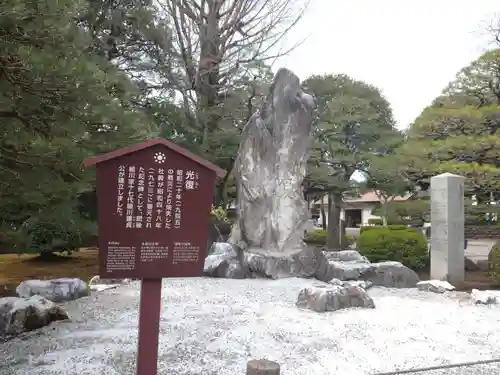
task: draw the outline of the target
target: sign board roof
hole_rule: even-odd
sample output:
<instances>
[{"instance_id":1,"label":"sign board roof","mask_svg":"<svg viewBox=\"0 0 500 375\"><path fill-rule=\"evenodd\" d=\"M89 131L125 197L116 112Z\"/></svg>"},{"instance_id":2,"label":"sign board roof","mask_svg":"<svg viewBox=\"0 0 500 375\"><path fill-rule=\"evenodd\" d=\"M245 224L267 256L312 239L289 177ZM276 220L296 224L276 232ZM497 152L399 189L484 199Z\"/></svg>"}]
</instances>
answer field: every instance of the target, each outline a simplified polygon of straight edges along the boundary
<instances>
[{"instance_id":1,"label":"sign board roof","mask_svg":"<svg viewBox=\"0 0 500 375\"><path fill-rule=\"evenodd\" d=\"M93 166L97 164L145 149L158 145L162 145L167 147L173 151L190 159L210 170L214 171L219 178L224 178L227 172L214 164L177 145L169 140L159 138L155 138L139 143L119 149L100 155L95 156L85 160L83 164L85 168Z\"/></svg>"},{"instance_id":2,"label":"sign board roof","mask_svg":"<svg viewBox=\"0 0 500 375\"><path fill-rule=\"evenodd\" d=\"M144 279L153 278L202 276L205 254L208 244L208 233L214 185L217 176L221 177L225 176L225 171L176 145L172 142L160 139L154 139L88 159L84 163L85 167L96 166L99 243L99 273L102 278L137 278Z\"/></svg>"}]
</instances>

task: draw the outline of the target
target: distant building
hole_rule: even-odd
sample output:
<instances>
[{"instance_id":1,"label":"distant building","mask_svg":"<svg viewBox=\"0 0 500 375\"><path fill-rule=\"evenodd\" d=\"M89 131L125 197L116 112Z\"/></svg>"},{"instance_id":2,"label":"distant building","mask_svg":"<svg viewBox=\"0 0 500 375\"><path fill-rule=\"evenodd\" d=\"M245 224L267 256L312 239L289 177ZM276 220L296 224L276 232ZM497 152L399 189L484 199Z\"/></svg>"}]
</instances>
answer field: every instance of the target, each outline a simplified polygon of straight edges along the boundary
<instances>
[{"instance_id":1,"label":"distant building","mask_svg":"<svg viewBox=\"0 0 500 375\"><path fill-rule=\"evenodd\" d=\"M368 224L368 220L372 218L380 218L380 216L372 215L373 210L380 204L380 200L374 190L355 198L344 199L344 201L340 216L346 223L346 227L357 227ZM409 194L404 196L395 196L391 201L405 201L409 199L414 195ZM328 214L327 210L328 204L328 198L325 194L323 201L325 209L325 213L328 221ZM320 202L319 200L313 203L312 211L318 212L320 206ZM318 216L318 224L321 225L321 215Z\"/></svg>"}]
</instances>

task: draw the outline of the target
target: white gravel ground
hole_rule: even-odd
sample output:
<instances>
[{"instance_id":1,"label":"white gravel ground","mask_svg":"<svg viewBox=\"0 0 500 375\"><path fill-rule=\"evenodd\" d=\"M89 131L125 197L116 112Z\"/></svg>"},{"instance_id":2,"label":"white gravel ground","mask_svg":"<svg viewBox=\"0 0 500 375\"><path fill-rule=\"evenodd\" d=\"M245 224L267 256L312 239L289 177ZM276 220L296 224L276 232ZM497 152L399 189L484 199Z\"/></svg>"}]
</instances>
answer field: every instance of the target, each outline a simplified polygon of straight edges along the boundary
<instances>
[{"instance_id":1,"label":"white gravel ground","mask_svg":"<svg viewBox=\"0 0 500 375\"><path fill-rule=\"evenodd\" d=\"M372 288L369 292L376 304L375 310L354 309L322 314L296 309L295 302L300 289L318 281L300 279L268 280L234 280L194 278L164 280L159 362L159 375L244 375L246 361L253 358L267 358L281 363L283 375L357 375L500 357L500 307L472 305L463 293L440 295L409 289ZM0 375L135 375L139 284L135 283L65 304L73 321L57 323L0 345ZM460 374L496 374L500 366L484 365L473 368L428 372L429 375Z\"/></svg>"}]
</instances>

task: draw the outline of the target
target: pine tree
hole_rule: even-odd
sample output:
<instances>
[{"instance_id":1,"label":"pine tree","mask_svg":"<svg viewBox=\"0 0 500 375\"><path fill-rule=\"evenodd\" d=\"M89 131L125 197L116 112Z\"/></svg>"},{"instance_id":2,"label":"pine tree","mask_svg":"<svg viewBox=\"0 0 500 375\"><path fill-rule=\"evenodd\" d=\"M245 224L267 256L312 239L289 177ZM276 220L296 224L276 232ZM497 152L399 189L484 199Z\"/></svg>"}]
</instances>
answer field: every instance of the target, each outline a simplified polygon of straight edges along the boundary
<instances>
[{"instance_id":1,"label":"pine tree","mask_svg":"<svg viewBox=\"0 0 500 375\"><path fill-rule=\"evenodd\" d=\"M71 250L85 242L88 237L95 234L95 225L79 197L92 190L93 174L82 170L81 163L86 157L149 135L151 131L140 112L129 103L134 89L129 79L103 58L89 53L89 47L92 41L89 32L75 23L74 18L78 12L78 3L62 0L49 0L41 2L26 0L6 0L0 3L0 130L2 135L0 142L0 250L19 252L31 251L48 252L56 250Z\"/></svg>"}]
</instances>

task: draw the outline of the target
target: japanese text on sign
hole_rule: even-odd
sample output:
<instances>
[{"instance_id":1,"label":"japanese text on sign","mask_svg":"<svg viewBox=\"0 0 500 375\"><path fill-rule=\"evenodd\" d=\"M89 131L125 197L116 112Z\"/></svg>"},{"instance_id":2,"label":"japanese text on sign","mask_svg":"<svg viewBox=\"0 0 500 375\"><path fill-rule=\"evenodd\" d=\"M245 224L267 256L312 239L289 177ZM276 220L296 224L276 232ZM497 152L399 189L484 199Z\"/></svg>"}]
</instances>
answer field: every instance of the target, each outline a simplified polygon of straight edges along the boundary
<instances>
[{"instance_id":1,"label":"japanese text on sign","mask_svg":"<svg viewBox=\"0 0 500 375\"><path fill-rule=\"evenodd\" d=\"M136 249L132 246L124 246L120 244L120 242L113 241L109 241L108 244L106 260L106 272L121 271L129 271L135 269L135 253Z\"/></svg>"},{"instance_id":2,"label":"japanese text on sign","mask_svg":"<svg viewBox=\"0 0 500 375\"><path fill-rule=\"evenodd\" d=\"M165 214L165 226L166 230L171 228L172 216L172 207L173 209L172 203L173 199L174 177L174 170L172 169L168 169L167 174L166 191Z\"/></svg>"},{"instance_id":3,"label":"japanese text on sign","mask_svg":"<svg viewBox=\"0 0 500 375\"><path fill-rule=\"evenodd\" d=\"M120 165L118 171L117 204L116 213L120 216L125 216L125 228L168 229L178 229L182 226L183 196L185 191L196 190L199 185L199 174L193 170L154 168L147 168L131 165L130 166Z\"/></svg>"},{"instance_id":4,"label":"japanese text on sign","mask_svg":"<svg viewBox=\"0 0 500 375\"><path fill-rule=\"evenodd\" d=\"M134 188L136 180L135 166L129 166L128 170L127 183L128 192L127 193L126 219L126 228L134 228L134 223L133 219L134 211Z\"/></svg>"},{"instance_id":5,"label":"japanese text on sign","mask_svg":"<svg viewBox=\"0 0 500 375\"><path fill-rule=\"evenodd\" d=\"M159 242L142 242L140 249L140 260L142 263L155 262L153 261L168 259L168 247L160 244Z\"/></svg>"},{"instance_id":6,"label":"japanese text on sign","mask_svg":"<svg viewBox=\"0 0 500 375\"><path fill-rule=\"evenodd\" d=\"M185 174L185 186L186 190L194 190L198 188L199 184L199 174L191 170L187 170Z\"/></svg>"},{"instance_id":7,"label":"japanese text on sign","mask_svg":"<svg viewBox=\"0 0 500 375\"><path fill-rule=\"evenodd\" d=\"M176 172L175 195L174 221L174 228L179 229L181 225L182 202L183 179L183 170L179 169Z\"/></svg>"},{"instance_id":8,"label":"japanese text on sign","mask_svg":"<svg viewBox=\"0 0 500 375\"><path fill-rule=\"evenodd\" d=\"M146 228L152 228L155 199L156 184L155 179L155 168L149 168L147 176L147 193L146 216Z\"/></svg>"},{"instance_id":9,"label":"japanese text on sign","mask_svg":"<svg viewBox=\"0 0 500 375\"><path fill-rule=\"evenodd\" d=\"M125 166L121 165L120 165L118 169L118 173L117 194L117 205L116 212L119 216L123 216L123 201L124 197L125 179Z\"/></svg>"},{"instance_id":10,"label":"japanese text on sign","mask_svg":"<svg viewBox=\"0 0 500 375\"><path fill-rule=\"evenodd\" d=\"M145 170L142 166L138 168L137 185L137 210L135 220L135 228L143 228L144 214L144 202L145 180Z\"/></svg>"},{"instance_id":11,"label":"japanese text on sign","mask_svg":"<svg viewBox=\"0 0 500 375\"><path fill-rule=\"evenodd\" d=\"M164 200L163 202L164 194L164 168L159 168L158 171L156 191L156 217L155 228L162 229L163 210Z\"/></svg>"},{"instance_id":12,"label":"japanese text on sign","mask_svg":"<svg viewBox=\"0 0 500 375\"><path fill-rule=\"evenodd\" d=\"M174 242L173 247L173 256L172 263L175 264L188 263L197 262L199 258L200 248L194 245L190 242Z\"/></svg>"}]
</instances>

